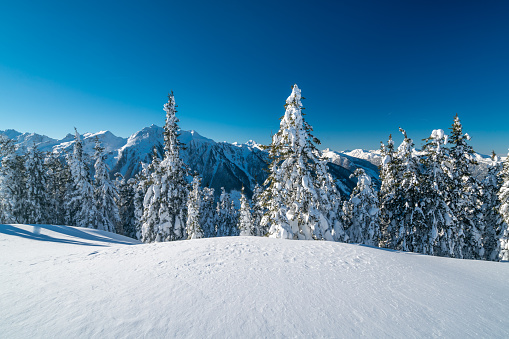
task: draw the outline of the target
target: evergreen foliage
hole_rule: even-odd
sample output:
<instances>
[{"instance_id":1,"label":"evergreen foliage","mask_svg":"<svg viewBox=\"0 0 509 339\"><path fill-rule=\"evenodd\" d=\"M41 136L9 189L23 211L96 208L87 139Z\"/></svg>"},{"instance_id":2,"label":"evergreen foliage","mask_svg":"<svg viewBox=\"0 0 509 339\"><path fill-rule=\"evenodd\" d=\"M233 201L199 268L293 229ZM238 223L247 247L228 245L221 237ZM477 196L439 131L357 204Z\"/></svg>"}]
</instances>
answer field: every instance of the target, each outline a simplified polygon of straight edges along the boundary
<instances>
[{"instance_id":1,"label":"evergreen foliage","mask_svg":"<svg viewBox=\"0 0 509 339\"><path fill-rule=\"evenodd\" d=\"M104 148L100 146L100 140L96 136L94 150L95 166L94 164L95 171L94 182L95 186L94 193L94 198L96 209L96 214L94 220L94 228L115 233L120 225L120 218L117 203L119 196L116 186L109 176L109 171L108 167L104 161Z\"/></svg>"},{"instance_id":2,"label":"evergreen foliage","mask_svg":"<svg viewBox=\"0 0 509 339\"><path fill-rule=\"evenodd\" d=\"M256 235L256 231L253 224L253 219L251 213L251 209L248 201L245 195L244 190L243 186L242 190L240 202L240 207L237 227L239 230L239 236L251 236Z\"/></svg>"},{"instance_id":3,"label":"evergreen foliage","mask_svg":"<svg viewBox=\"0 0 509 339\"><path fill-rule=\"evenodd\" d=\"M353 175L357 177L357 184L352 193L349 200L345 205L345 218L348 224L347 231L351 243L359 243L377 247L379 241L380 233L378 199L377 195L370 177L365 172L363 169L357 169Z\"/></svg>"},{"instance_id":4,"label":"evergreen foliage","mask_svg":"<svg viewBox=\"0 0 509 339\"><path fill-rule=\"evenodd\" d=\"M193 179L192 186L192 190L189 195L187 206L188 213L186 226L187 228L188 239L198 239L204 237L204 233L200 225L200 216L201 194L200 186L201 184L201 178L196 174Z\"/></svg>"},{"instance_id":5,"label":"evergreen foliage","mask_svg":"<svg viewBox=\"0 0 509 339\"><path fill-rule=\"evenodd\" d=\"M281 119L279 131L273 136L271 145L267 147L271 161L269 168L269 175L265 183L266 188L261 197L261 205L266 211L261 221L262 227L269 227L269 233L271 237L292 239L320 239L333 240L332 223L327 217L332 205L324 189L331 193L337 189L326 169L326 165L315 145L320 141L312 135L312 127L304 120L302 112L301 90L294 84L291 94L286 101L285 114Z\"/></svg>"},{"instance_id":6,"label":"evergreen foliage","mask_svg":"<svg viewBox=\"0 0 509 339\"><path fill-rule=\"evenodd\" d=\"M200 225L203 231L204 237L215 237L216 235L215 223L216 213L216 208L213 188L204 187L202 191L201 198L200 210L199 214L200 218Z\"/></svg>"},{"instance_id":7,"label":"evergreen foliage","mask_svg":"<svg viewBox=\"0 0 509 339\"><path fill-rule=\"evenodd\" d=\"M498 209L499 214L500 212L501 220L497 224L497 237L499 241L499 260L509 261L509 153L508 156L504 162L503 167L498 176L501 184L498 194L498 198L500 202Z\"/></svg>"},{"instance_id":8,"label":"evergreen foliage","mask_svg":"<svg viewBox=\"0 0 509 339\"><path fill-rule=\"evenodd\" d=\"M2 157L0 172L0 187L2 218L2 223L25 223L24 203L26 196L25 167L23 157L15 153L15 148L12 140L0 135L0 150Z\"/></svg>"},{"instance_id":9,"label":"evergreen foliage","mask_svg":"<svg viewBox=\"0 0 509 339\"><path fill-rule=\"evenodd\" d=\"M73 187L70 195L70 199L67 203L67 207L69 212L68 221L70 225L82 227L93 227L95 222L96 210L96 206L94 202L94 189L90 177L88 162L83 151L83 146L80 137L76 129L73 153L70 157L70 169L73 181Z\"/></svg>"},{"instance_id":10,"label":"evergreen foliage","mask_svg":"<svg viewBox=\"0 0 509 339\"><path fill-rule=\"evenodd\" d=\"M43 224L48 222L49 204L46 188L47 182L46 169L44 163L44 156L35 145L29 149L25 157L25 176L26 190L23 203L24 217L25 222L33 224Z\"/></svg>"},{"instance_id":11,"label":"evergreen foliage","mask_svg":"<svg viewBox=\"0 0 509 339\"><path fill-rule=\"evenodd\" d=\"M166 113L166 122L164 128L165 153L162 162L157 161L152 163L149 171L150 173L149 186L144 201L144 210L142 218L142 238L144 242L181 240L186 238L187 198L189 190L186 179L188 171L180 156L181 144L178 140L179 128L177 124L179 121L174 114L177 112L173 92L168 97L168 102L163 106Z\"/></svg>"}]
</instances>

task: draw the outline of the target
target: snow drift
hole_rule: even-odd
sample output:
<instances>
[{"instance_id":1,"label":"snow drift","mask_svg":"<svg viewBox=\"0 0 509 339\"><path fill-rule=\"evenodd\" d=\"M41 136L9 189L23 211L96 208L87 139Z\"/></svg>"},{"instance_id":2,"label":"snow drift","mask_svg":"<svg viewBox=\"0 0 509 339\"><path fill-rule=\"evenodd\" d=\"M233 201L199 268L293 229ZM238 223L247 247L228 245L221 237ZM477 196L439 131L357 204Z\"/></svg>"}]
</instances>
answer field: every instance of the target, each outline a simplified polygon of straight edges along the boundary
<instances>
[{"instance_id":1,"label":"snow drift","mask_svg":"<svg viewBox=\"0 0 509 339\"><path fill-rule=\"evenodd\" d=\"M226 237L164 243L145 244L114 234L89 229L60 226L0 225L0 334L6 338L42 338L195 337L377 337L509 337L509 288L509 265L502 263L441 258L340 243L312 241L290 241L253 237Z\"/></svg>"}]
</instances>

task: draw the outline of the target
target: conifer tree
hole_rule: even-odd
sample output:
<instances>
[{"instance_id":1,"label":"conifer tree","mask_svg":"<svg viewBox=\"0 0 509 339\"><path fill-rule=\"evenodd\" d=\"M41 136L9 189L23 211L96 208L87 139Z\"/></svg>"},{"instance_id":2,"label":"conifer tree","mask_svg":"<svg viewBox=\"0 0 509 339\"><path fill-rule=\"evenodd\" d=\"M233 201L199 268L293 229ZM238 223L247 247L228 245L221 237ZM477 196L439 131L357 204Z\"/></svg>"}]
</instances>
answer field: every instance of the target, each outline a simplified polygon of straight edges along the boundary
<instances>
[{"instance_id":1,"label":"conifer tree","mask_svg":"<svg viewBox=\"0 0 509 339\"><path fill-rule=\"evenodd\" d=\"M117 173L116 185L118 193L118 199L117 204L119 212L119 228L117 233L136 239L136 227L135 206L134 202L135 196L135 188L136 186L134 178L127 180L119 173Z\"/></svg>"},{"instance_id":2,"label":"conifer tree","mask_svg":"<svg viewBox=\"0 0 509 339\"><path fill-rule=\"evenodd\" d=\"M47 179L43 153L38 150L35 144L29 149L25 157L25 177L26 189L25 198L23 202L23 207L25 215L24 219L27 223L36 224L43 224L48 222L49 202L47 198L46 183Z\"/></svg>"},{"instance_id":3,"label":"conifer tree","mask_svg":"<svg viewBox=\"0 0 509 339\"><path fill-rule=\"evenodd\" d=\"M187 198L189 190L186 179L187 175L187 168L180 157L180 149L182 146L178 140L179 130L178 124L179 120L175 115L176 111L176 107L173 93L168 95L168 102L163 106L166 113L166 122L164 128L164 159L156 167L152 165L152 178L144 202L143 224L142 229L148 232L146 237L144 236L145 241L170 241L183 239L187 238L185 225L187 218ZM149 233L153 235L148 236Z\"/></svg>"},{"instance_id":4,"label":"conifer tree","mask_svg":"<svg viewBox=\"0 0 509 339\"><path fill-rule=\"evenodd\" d=\"M15 147L13 141L4 136L0 136L0 154L2 157L0 171L0 193L2 209L2 223L25 223L25 216L23 204L26 198L26 192L25 171L24 158L15 153Z\"/></svg>"},{"instance_id":5,"label":"conifer tree","mask_svg":"<svg viewBox=\"0 0 509 339\"><path fill-rule=\"evenodd\" d=\"M128 181L134 194L133 201L134 212L134 216L133 223L135 227L135 239L142 240L143 238L143 224L144 202L146 194L147 194L150 181L149 180L150 175L149 172L149 165L145 163L141 163L142 168L140 172L136 174L134 180Z\"/></svg>"},{"instance_id":6,"label":"conifer tree","mask_svg":"<svg viewBox=\"0 0 509 339\"><path fill-rule=\"evenodd\" d=\"M212 188L204 187L202 191L201 197L200 212L200 224L204 234L204 237L212 237L216 236L215 222L216 216L216 210L214 194L214 189Z\"/></svg>"},{"instance_id":7,"label":"conifer tree","mask_svg":"<svg viewBox=\"0 0 509 339\"><path fill-rule=\"evenodd\" d=\"M258 236L264 236L268 233L268 229L261 227L261 222L264 212L264 210L261 204L260 198L263 191L263 188L257 183L253 191L252 201L253 211L252 216L253 220L254 234Z\"/></svg>"},{"instance_id":8,"label":"conifer tree","mask_svg":"<svg viewBox=\"0 0 509 339\"><path fill-rule=\"evenodd\" d=\"M186 226L187 228L188 239L196 239L203 238L204 234L202 229L200 225L200 217L201 193L200 191L201 179L196 173L192 183L192 190L189 195L187 206L188 213Z\"/></svg>"},{"instance_id":9,"label":"conifer tree","mask_svg":"<svg viewBox=\"0 0 509 339\"><path fill-rule=\"evenodd\" d=\"M379 241L380 235L379 217L378 198L371 179L363 169L359 168L354 172L353 176L357 177L357 184L352 193L349 200L345 205L345 214L348 224L347 232L351 242L364 244L372 246L377 246Z\"/></svg>"},{"instance_id":10,"label":"conifer tree","mask_svg":"<svg viewBox=\"0 0 509 339\"><path fill-rule=\"evenodd\" d=\"M498 195L501 184L499 175L502 168L500 160L493 151L491 158L491 162L488 166L488 172L483 182L482 199L482 212L486 226L483 237L483 246L486 260L495 261L499 259L498 257L500 250L499 243L497 237L497 230L503 222L499 214L500 202Z\"/></svg>"},{"instance_id":11,"label":"conifer tree","mask_svg":"<svg viewBox=\"0 0 509 339\"><path fill-rule=\"evenodd\" d=\"M447 162L448 156L448 149L445 147L448 137L441 129L433 131L430 137L426 139L423 148L424 155L421 159L423 170L421 182L421 189L423 193L423 212L425 217L426 227L426 233L422 235L422 253L426 254L442 256L451 256L454 251L453 246L454 228L454 216L447 203L449 199L448 187L450 180Z\"/></svg>"},{"instance_id":12,"label":"conifer tree","mask_svg":"<svg viewBox=\"0 0 509 339\"><path fill-rule=\"evenodd\" d=\"M501 219L497 225L497 237L499 241L499 260L508 261L509 259L509 153L503 164L503 167L498 176L501 184L500 189L498 193L498 198L500 202L498 209Z\"/></svg>"},{"instance_id":13,"label":"conifer tree","mask_svg":"<svg viewBox=\"0 0 509 339\"><path fill-rule=\"evenodd\" d=\"M83 152L83 146L80 137L76 129L73 153L70 159L70 168L73 181L73 188L71 194L70 199L67 203L69 214L69 224L72 225L82 227L93 227L94 223L94 218L96 214L96 207L94 201L94 189L90 177L89 169L85 155Z\"/></svg>"},{"instance_id":14,"label":"conifer tree","mask_svg":"<svg viewBox=\"0 0 509 339\"><path fill-rule=\"evenodd\" d=\"M332 205L327 196L322 191L326 186L331 193L336 189L335 185L327 171L326 163L314 144L319 144L319 140L311 134L313 128L303 119L301 90L294 84L291 94L286 101L285 114L281 119L279 131L273 136L271 145L267 147L271 161L269 168L269 176L265 182L266 190L262 193L261 204L266 211L261 221L262 227L269 227L269 233L271 237L292 239L320 239L333 240L332 229L332 223L327 217Z\"/></svg>"},{"instance_id":15,"label":"conifer tree","mask_svg":"<svg viewBox=\"0 0 509 339\"><path fill-rule=\"evenodd\" d=\"M105 157L104 153L104 149L100 144L99 140L96 136L94 150L95 166L94 164L95 172L94 182L95 186L94 193L94 198L96 209L96 214L94 220L94 227L97 229L115 233L120 222L118 206L117 207L118 193L117 188L110 178L108 167L104 161Z\"/></svg>"},{"instance_id":16,"label":"conifer tree","mask_svg":"<svg viewBox=\"0 0 509 339\"><path fill-rule=\"evenodd\" d=\"M456 114L451 130L449 142L452 146L450 149L450 165L451 185L449 189L450 194L449 205L454 214L456 223L455 231L455 246L454 257L461 258L478 259L484 255L482 245L482 234L484 231L484 225L478 217L480 213L480 198L478 194L480 190L480 185L472 175L473 169L473 165L477 164L473 157L474 152L472 147L467 143L470 137L467 133L463 134L462 125ZM468 251L464 254L465 249Z\"/></svg>"},{"instance_id":17,"label":"conifer tree","mask_svg":"<svg viewBox=\"0 0 509 339\"><path fill-rule=\"evenodd\" d=\"M399 163L394 147L394 142L390 134L386 145L381 141L381 151L382 161L379 168L381 183L381 187L379 192L380 214L381 239L379 243L379 247L394 248L394 244L393 237L397 230L396 219L395 219L400 213L400 209L402 202L396 191L397 179Z\"/></svg>"},{"instance_id":18,"label":"conifer tree","mask_svg":"<svg viewBox=\"0 0 509 339\"><path fill-rule=\"evenodd\" d=\"M159 212L162 204L164 204L164 200L161 196L161 179L162 175L161 170L161 162L158 157L156 148L154 146L152 162L147 168L147 177L144 183L146 188L143 203L143 213L141 217L141 235L140 240L147 243L164 241L168 231L160 226L164 226L161 221Z\"/></svg>"},{"instance_id":19,"label":"conifer tree","mask_svg":"<svg viewBox=\"0 0 509 339\"><path fill-rule=\"evenodd\" d=\"M231 198L230 194L225 191L224 187L222 187L222 192L220 196L219 202L217 203L216 228L216 233L218 237L227 236L233 236L238 235L237 222L237 216L235 211L234 204Z\"/></svg>"},{"instance_id":20,"label":"conifer tree","mask_svg":"<svg viewBox=\"0 0 509 339\"><path fill-rule=\"evenodd\" d=\"M240 204L241 202L240 208L237 228L239 229L239 236L251 236L256 235L256 231L255 231L249 203L245 195L244 191L244 187L242 187L242 190Z\"/></svg>"},{"instance_id":21,"label":"conifer tree","mask_svg":"<svg viewBox=\"0 0 509 339\"><path fill-rule=\"evenodd\" d=\"M56 225L64 225L66 222L66 212L67 214L66 203L70 198L69 194L73 184L69 166L68 165L64 158L60 158L57 153L48 153L45 159L46 173L46 189L48 200L48 209L51 213L48 213L48 223Z\"/></svg>"}]
</instances>

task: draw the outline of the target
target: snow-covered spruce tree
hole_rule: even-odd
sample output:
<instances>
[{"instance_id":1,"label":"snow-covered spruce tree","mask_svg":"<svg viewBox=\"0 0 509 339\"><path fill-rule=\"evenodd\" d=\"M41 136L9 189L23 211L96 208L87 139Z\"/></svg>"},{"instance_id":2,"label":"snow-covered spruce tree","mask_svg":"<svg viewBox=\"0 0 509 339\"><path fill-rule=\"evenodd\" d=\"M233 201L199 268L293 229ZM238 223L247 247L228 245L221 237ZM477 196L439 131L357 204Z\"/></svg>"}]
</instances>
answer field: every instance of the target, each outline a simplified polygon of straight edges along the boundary
<instances>
[{"instance_id":1,"label":"snow-covered spruce tree","mask_svg":"<svg viewBox=\"0 0 509 339\"><path fill-rule=\"evenodd\" d=\"M144 202L147 191L148 192L150 174L149 171L149 165L145 163L141 163L142 170L136 174L134 180L130 180L128 181L134 194L133 200L134 214L133 224L135 229L135 239L142 240L143 234L143 222Z\"/></svg>"},{"instance_id":2,"label":"snow-covered spruce tree","mask_svg":"<svg viewBox=\"0 0 509 339\"><path fill-rule=\"evenodd\" d=\"M25 198L23 202L23 207L25 215L24 219L27 223L34 224L43 224L48 222L49 205L46 182L47 180L43 154L37 148L34 143L33 147L29 148L25 156L25 177L26 189Z\"/></svg>"},{"instance_id":3,"label":"snow-covered spruce tree","mask_svg":"<svg viewBox=\"0 0 509 339\"><path fill-rule=\"evenodd\" d=\"M213 188L204 187L202 191L201 197L200 212L200 224L204 234L204 237L215 237L216 235L215 225L216 213L216 208Z\"/></svg>"},{"instance_id":4,"label":"snow-covered spruce tree","mask_svg":"<svg viewBox=\"0 0 509 339\"><path fill-rule=\"evenodd\" d=\"M497 238L497 229L502 225L503 221L499 214L500 202L498 195L501 185L499 174L502 169L499 157L493 152L491 157L491 161L488 167L488 172L483 182L482 199L482 212L485 222L485 229L483 237L484 259L487 260L494 261L499 260L500 244Z\"/></svg>"},{"instance_id":5,"label":"snow-covered spruce tree","mask_svg":"<svg viewBox=\"0 0 509 339\"><path fill-rule=\"evenodd\" d=\"M454 252L454 235L454 216L447 203L449 193L447 189L450 181L449 172L447 165L447 159L448 150L445 146L447 143L447 136L442 129L433 131L430 137L426 139L422 150L424 154L421 158L421 162L423 169L421 180L421 188L423 201L422 208L425 218L427 234L422 234L422 253L431 255L446 256L451 256Z\"/></svg>"},{"instance_id":6,"label":"snow-covered spruce tree","mask_svg":"<svg viewBox=\"0 0 509 339\"><path fill-rule=\"evenodd\" d=\"M422 241L419 238L425 227L420 203L421 199L421 194L419 186L419 169L418 160L413 153L413 141L409 138L404 130L400 128L400 130L404 136L404 140L395 152L391 136L387 145L382 145L382 149L383 159L381 167L381 174L382 186L380 192L381 220L382 236L382 246L405 251L419 251L419 245Z\"/></svg>"},{"instance_id":7,"label":"snow-covered spruce tree","mask_svg":"<svg viewBox=\"0 0 509 339\"><path fill-rule=\"evenodd\" d=\"M381 141L381 151L382 161L379 168L380 173L381 185L379 193L380 215L381 239L379 243L379 247L394 248L394 242L393 238L398 228L397 227L396 216L399 216L402 204L401 197L396 195L396 188L399 163L394 146L394 142L390 134L386 145Z\"/></svg>"},{"instance_id":8,"label":"snow-covered spruce tree","mask_svg":"<svg viewBox=\"0 0 509 339\"><path fill-rule=\"evenodd\" d=\"M380 235L378 199L378 198L370 177L366 174L364 170L359 168L354 172L353 176L357 177L357 184L352 193L349 200L345 205L345 216L349 226L347 229L348 235L351 242L364 244L372 246L378 246Z\"/></svg>"},{"instance_id":9,"label":"snow-covered spruce tree","mask_svg":"<svg viewBox=\"0 0 509 339\"><path fill-rule=\"evenodd\" d=\"M75 136L74 149L69 161L71 173L74 185L71 194L70 199L67 203L69 214L69 219L68 224L75 226L92 228L94 224L94 217L96 214L96 207L94 203L94 188L91 182L87 161L83 152L83 146L80 137L76 129Z\"/></svg>"},{"instance_id":10,"label":"snow-covered spruce tree","mask_svg":"<svg viewBox=\"0 0 509 339\"><path fill-rule=\"evenodd\" d=\"M297 85L293 85L291 94L286 101L285 114L281 119L279 131L273 135L271 145L267 147L271 161L268 169L270 174L264 184L268 188L261 194L261 205L266 211L261 222L262 227L269 227L269 233L270 237L293 239L320 239L333 240L332 223L327 217L331 207L327 194L322 194L322 190L327 187L329 193L336 190L335 185L327 170L326 162L314 144L319 144L319 140L312 135L312 127L304 120L302 111L301 92Z\"/></svg>"},{"instance_id":11,"label":"snow-covered spruce tree","mask_svg":"<svg viewBox=\"0 0 509 339\"><path fill-rule=\"evenodd\" d=\"M162 177L161 168L161 162L158 156L156 148L154 146L152 161L147 168L146 173L146 178L144 183L145 187L145 191L143 203L143 213L140 220L141 224L141 235L140 240L147 243L158 241L164 241L164 237L166 234L165 230L160 230L161 221L159 213L159 209L164 202L161 196Z\"/></svg>"},{"instance_id":12,"label":"snow-covered spruce tree","mask_svg":"<svg viewBox=\"0 0 509 339\"><path fill-rule=\"evenodd\" d=\"M201 193L200 187L201 183L201 179L196 173L193 179L192 186L192 190L189 194L187 205L187 209L188 213L186 226L187 228L188 239L198 239L204 237L204 233L200 225L200 218L199 211L200 213Z\"/></svg>"},{"instance_id":13,"label":"snow-covered spruce tree","mask_svg":"<svg viewBox=\"0 0 509 339\"><path fill-rule=\"evenodd\" d=\"M116 233L120 223L119 210L118 211L117 201L119 198L117 188L112 180L110 179L108 167L104 161L105 160L104 149L100 144L98 137L95 137L95 155L94 153L95 165L94 164L95 171L94 182L95 186L94 193L94 198L96 209L96 214L94 220L94 228L110 232Z\"/></svg>"},{"instance_id":14,"label":"snow-covered spruce tree","mask_svg":"<svg viewBox=\"0 0 509 339\"><path fill-rule=\"evenodd\" d=\"M0 135L0 156L2 157L0 171L0 196L2 216L2 223L25 223L25 216L23 203L25 199L26 190L24 158L15 153L15 147L12 140Z\"/></svg>"},{"instance_id":15,"label":"snow-covered spruce tree","mask_svg":"<svg viewBox=\"0 0 509 339\"><path fill-rule=\"evenodd\" d=\"M168 95L168 102L163 106L166 113L166 122L164 128L164 158L159 165L159 169L155 169L157 178L153 180L145 198L142 230L152 228L151 232L155 232L155 238L143 236L142 238L148 241L168 241L179 240L187 238L185 225L187 217L187 198L189 191L188 185L186 179L188 171L186 166L180 157L180 152L181 144L178 139L179 131L178 123L179 121L175 114L177 112L173 93ZM158 216L152 216L154 212Z\"/></svg>"},{"instance_id":16,"label":"snow-covered spruce tree","mask_svg":"<svg viewBox=\"0 0 509 339\"><path fill-rule=\"evenodd\" d=\"M50 153L45 157L46 173L46 189L48 200L48 223L56 225L64 225L66 222L66 203L69 199L69 194L73 184L69 166L64 159L61 159L57 153Z\"/></svg>"},{"instance_id":17,"label":"snow-covered spruce tree","mask_svg":"<svg viewBox=\"0 0 509 339\"><path fill-rule=\"evenodd\" d=\"M220 196L219 202L217 204L217 211L215 223L216 223L216 235L220 237L225 236L234 236L238 235L237 222L237 214L235 210L233 200L232 202L230 194L225 191L224 187L222 187L222 192Z\"/></svg>"},{"instance_id":18,"label":"snow-covered spruce tree","mask_svg":"<svg viewBox=\"0 0 509 339\"><path fill-rule=\"evenodd\" d=\"M264 212L263 208L260 201L261 195L264 189L257 183L253 191L252 202L253 211L252 212L253 223L254 233L257 236L264 236L268 233L268 229L260 227L261 222Z\"/></svg>"},{"instance_id":19,"label":"snow-covered spruce tree","mask_svg":"<svg viewBox=\"0 0 509 339\"><path fill-rule=\"evenodd\" d=\"M509 261L509 153L505 161L504 161L502 170L499 173L499 178L501 185L500 189L498 193L498 197L500 202L498 209L501 219L497 224L497 237L499 241L499 260Z\"/></svg>"},{"instance_id":20,"label":"snow-covered spruce tree","mask_svg":"<svg viewBox=\"0 0 509 339\"><path fill-rule=\"evenodd\" d=\"M240 202L241 203L239 212L238 223L237 227L238 227L240 236L250 236L257 235L253 225L253 218L252 218L250 205L245 195L244 191L244 187L242 187L242 190Z\"/></svg>"},{"instance_id":21,"label":"snow-covered spruce tree","mask_svg":"<svg viewBox=\"0 0 509 339\"><path fill-rule=\"evenodd\" d=\"M134 199L135 199L135 179L133 178L127 180L119 173L117 173L116 185L118 193L118 197L117 204L119 212L119 225L117 233L136 239L136 223Z\"/></svg>"},{"instance_id":22,"label":"snow-covered spruce tree","mask_svg":"<svg viewBox=\"0 0 509 339\"><path fill-rule=\"evenodd\" d=\"M481 259L484 255L484 250L482 246L482 235L484 231L484 223L482 219L481 200L479 194L481 186L477 179L473 177L473 166L477 164L473 157L474 152L473 149L467 142L470 138L468 134L463 134L461 122L456 114L451 130L449 142L452 146L450 149L450 165L451 185L448 190L450 192L448 204L454 214L456 223L455 245L454 258Z\"/></svg>"}]
</instances>

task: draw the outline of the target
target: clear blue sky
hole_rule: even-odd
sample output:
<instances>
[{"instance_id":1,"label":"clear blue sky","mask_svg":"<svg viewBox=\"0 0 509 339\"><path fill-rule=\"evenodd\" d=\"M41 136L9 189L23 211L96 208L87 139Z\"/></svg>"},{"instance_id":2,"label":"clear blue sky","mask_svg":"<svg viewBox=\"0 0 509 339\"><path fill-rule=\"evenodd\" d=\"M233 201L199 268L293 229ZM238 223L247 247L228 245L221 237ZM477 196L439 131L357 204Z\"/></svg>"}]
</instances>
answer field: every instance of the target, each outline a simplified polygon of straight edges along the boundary
<instances>
[{"instance_id":1,"label":"clear blue sky","mask_svg":"<svg viewBox=\"0 0 509 339\"><path fill-rule=\"evenodd\" d=\"M151 124L162 126L167 91L174 90L182 129L192 129L217 141L244 142L250 139L266 144L277 129L291 85L296 82L303 92L308 120L324 147L340 150L356 148L375 149L392 133L399 136L398 126L405 128L418 145L434 128L448 129L457 112L477 152L506 154L509 146L509 1L363 1L113 1L0 1L0 130L10 128L61 138L76 126L80 132L93 132L106 129L125 137Z\"/></svg>"}]
</instances>

